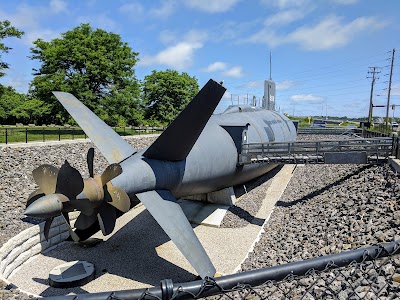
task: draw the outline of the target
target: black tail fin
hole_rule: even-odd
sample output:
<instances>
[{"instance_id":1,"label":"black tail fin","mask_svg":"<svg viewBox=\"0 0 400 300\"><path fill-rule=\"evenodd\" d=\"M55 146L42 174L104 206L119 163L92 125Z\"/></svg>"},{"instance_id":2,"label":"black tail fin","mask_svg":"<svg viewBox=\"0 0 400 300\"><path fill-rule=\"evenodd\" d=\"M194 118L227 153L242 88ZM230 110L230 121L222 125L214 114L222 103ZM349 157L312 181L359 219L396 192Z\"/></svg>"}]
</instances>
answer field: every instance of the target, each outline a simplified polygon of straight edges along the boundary
<instances>
[{"instance_id":1,"label":"black tail fin","mask_svg":"<svg viewBox=\"0 0 400 300\"><path fill-rule=\"evenodd\" d=\"M199 92L187 106L169 126L145 152L143 156L153 159L172 161L176 161L185 159L195 143L226 90L223 86L213 80L210 79L204 87Z\"/></svg>"}]
</instances>

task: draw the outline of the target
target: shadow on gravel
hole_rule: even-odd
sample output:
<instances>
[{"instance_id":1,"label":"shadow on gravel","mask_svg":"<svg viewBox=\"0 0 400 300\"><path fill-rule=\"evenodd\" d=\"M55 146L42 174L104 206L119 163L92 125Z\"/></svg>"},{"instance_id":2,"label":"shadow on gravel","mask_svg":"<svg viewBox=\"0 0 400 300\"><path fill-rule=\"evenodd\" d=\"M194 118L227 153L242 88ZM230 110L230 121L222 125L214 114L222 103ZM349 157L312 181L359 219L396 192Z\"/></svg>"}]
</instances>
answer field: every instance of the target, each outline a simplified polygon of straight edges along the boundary
<instances>
[{"instance_id":1,"label":"shadow on gravel","mask_svg":"<svg viewBox=\"0 0 400 300\"><path fill-rule=\"evenodd\" d=\"M269 171L265 174L258 177L243 184L237 185L232 188L234 188L235 196L238 198L250 192L254 189L259 187L259 186L272 178L281 170L284 165L283 164L277 166L273 169Z\"/></svg>"},{"instance_id":2,"label":"shadow on gravel","mask_svg":"<svg viewBox=\"0 0 400 300\"><path fill-rule=\"evenodd\" d=\"M333 187L338 185L367 169L372 167L374 165L366 165L355 171L349 174L330 184L318 190L314 191L299 199L297 199L293 201L289 201L287 202L279 200L276 204L276 206L285 207L289 207L305 201L309 200L314 197L319 195Z\"/></svg>"},{"instance_id":3,"label":"shadow on gravel","mask_svg":"<svg viewBox=\"0 0 400 300\"><path fill-rule=\"evenodd\" d=\"M274 177L278 172L282 169L283 165L278 165L267 173L261 176L247 182L243 184L234 186L234 192L237 199L249 193L254 189L258 187ZM246 206L245 201L249 201L249 199L245 199L236 203L236 205L230 206L228 210L237 217L247 222L247 223L259 226L262 226L265 220L265 219L254 217L256 216L253 215L257 213L263 201L260 201L259 205L255 208L253 213L246 210Z\"/></svg>"},{"instance_id":4,"label":"shadow on gravel","mask_svg":"<svg viewBox=\"0 0 400 300\"><path fill-rule=\"evenodd\" d=\"M236 206L233 206L229 208L229 211L234 214L238 217L246 221L251 224L257 225L258 226L262 226L265 220L265 219L255 217L247 211L241 208Z\"/></svg>"}]
</instances>

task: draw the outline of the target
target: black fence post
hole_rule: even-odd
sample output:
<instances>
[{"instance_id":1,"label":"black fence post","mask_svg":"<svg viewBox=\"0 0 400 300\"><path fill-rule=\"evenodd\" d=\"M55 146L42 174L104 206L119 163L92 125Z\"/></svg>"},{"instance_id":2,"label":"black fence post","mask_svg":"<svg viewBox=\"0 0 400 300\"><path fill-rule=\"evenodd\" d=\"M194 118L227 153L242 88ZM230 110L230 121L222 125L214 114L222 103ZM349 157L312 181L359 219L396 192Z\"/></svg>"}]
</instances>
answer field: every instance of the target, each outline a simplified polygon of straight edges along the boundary
<instances>
[{"instance_id":1,"label":"black fence post","mask_svg":"<svg viewBox=\"0 0 400 300\"><path fill-rule=\"evenodd\" d=\"M399 147L399 142L400 140L398 136L397 138L396 147L396 151L395 155L396 159L399 159L400 158L399 151L400 150Z\"/></svg>"},{"instance_id":2,"label":"black fence post","mask_svg":"<svg viewBox=\"0 0 400 300\"><path fill-rule=\"evenodd\" d=\"M44 127L42 127L42 132L43 142L45 142L45 134Z\"/></svg>"},{"instance_id":3,"label":"black fence post","mask_svg":"<svg viewBox=\"0 0 400 300\"><path fill-rule=\"evenodd\" d=\"M5 143L8 144L8 128L5 128Z\"/></svg>"},{"instance_id":4,"label":"black fence post","mask_svg":"<svg viewBox=\"0 0 400 300\"><path fill-rule=\"evenodd\" d=\"M60 141L60 128L58 128L58 141Z\"/></svg>"},{"instance_id":5,"label":"black fence post","mask_svg":"<svg viewBox=\"0 0 400 300\"><path fill-rule=\"evenodd\" d=\"M71 128L72 132L72 140L74 140L74 127Z\"/></svg>"},{"instance_id":6,"label":"black fence post","mask_svg":"<svg viewBox=\"0 0 400 300\"><path fill-rule=\"evenodd\" d=\"M28 143L28 130L29 129L25 128L25 142Z\"/></svg>"}]
</instances>

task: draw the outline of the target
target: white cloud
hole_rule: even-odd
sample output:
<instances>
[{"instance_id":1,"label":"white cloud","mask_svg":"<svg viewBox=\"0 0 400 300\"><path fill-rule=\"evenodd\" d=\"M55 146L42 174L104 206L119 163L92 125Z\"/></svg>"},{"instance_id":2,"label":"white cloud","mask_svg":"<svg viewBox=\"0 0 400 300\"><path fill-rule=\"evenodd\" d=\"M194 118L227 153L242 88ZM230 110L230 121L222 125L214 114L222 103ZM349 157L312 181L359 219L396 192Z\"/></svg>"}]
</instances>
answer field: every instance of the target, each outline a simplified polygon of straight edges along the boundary
<instances>
[{"instance_id":1,"label":"white cloud","mask_svg":"<svg viewBox=\"0 0 400 300\"><path fill-rule=\"evenodd\" d=\"M217 0L219 1L211 0L187 0L183 2L189 7L197 9L205 12L214 13L218 13L225 12L231 9L239 0Z\"/></svg>"},{"instance_id":2,"label":"white cloud","mask_svg":"<svg viewBox=\"0 0 400 300\"><path fill-rule=\"evenodd\" d=\"M134 2L132 3L127 3L119 7L119 11L122 13L129 15L131 18L135 18L140 17L142 16L144 12L144 8L142 4Z\"/></svg>"},{"instance_id":3,"label":"white cloud","mask_svg":"<svg viewBox=\"0 0 400 300\"><path fill-rule=\"evenodd\" d=\"M264 80L259 80L255 81L251 81L237 87L239 89L243 89L247 90L255 88L263 88L264 84Z\"/></svg>"},{"instance_id":4,"label":"white cloud","mask_svg":"<svg viewBox=\"0 0 400 300\"><path fill-rule=\"evenodd\" d=\"M291 43L297 44L307 50L323 50L341 47L346 45L358 35L365 32L369 32L380 29L386 26L386 22L373 17L360 17L348 23L343 23L342 18L335 16L326 17L316 25L306 25L298 28L287 34L281 34L274 29L266 27L249 37L248 41L260 43L265 43L272 47Z\"/></svg>"},{"instance_id":5,"label":"white cloud","mask_svg":"<svg viewBox=\"0 0 400 300\"><path fill-rule=\"evenodd\" d=\"M236 22L231 20L225 21L218 25L213 27L212 33L213 39L220 41L225 40L233 40L238 39L243 36L247 36L249 31L254 29L258 27L264 21L261 19L253 19L249 21Z\"/></svg>"},{"instance_id":6,"label":"white cloud","mask_svg":"<svg viewBox=\"0 0 400 300\"><path fill-rule=\"evenodd\" d=\"M264 23L265 26L280 26L289 24L297 20L304 18L305 13L300 10L286 10L288 11L283 11L268 17Z\"/></svg>"},{"instance_id":7,"label":"white cloud","mask_svg":"<svg viewBox=\"0 0 400 300\"><path fill-rule=\"evenodd\" d=\"M164 30L160 32L159 37L160 41L164 44L170 44L176 42L177 38L176 33L172 31L168 30Z\"/></svg>"},{"instance_id":8,"label":"white cloud","mask_svg":"<svg viewBox=\"0 0 400 300\"><path fill-rule=\"evenodd\" d=\"M276 89L279 90L285 90L289 89L298 85L298 82L289 80L283 80L285 81L277 82L276 83Z\"/></svg>"},{"instance_id":9,"label":"white cloud","mask_svg":"<svg viewBox=\"0 0 400 300\"><path fill-rule=\"evenodd\" d=\"M223 62L217 61L207 66L204 70L206 72L213 72L222 71L226 69L227 68L227 64Z\"/></svg>"},{"instance_id":10,"label":"white cloud","mask_svg":"<svg viewBox=\"0 0 400 300\"><path fill-rule=\"evenodd\" d=\"M341 24L341 18L334 16L330 16L325 19L315 26L305 26L297 29L289 35L289 39L300 44L304 48L310 50L319 50L335 48L346 45L348 43L358 34L364 31L370 32L376 29L380 29L385 26L385 22L384 22L372 17L360 17L346 24Z\"/></svg>"},{"instance_id":11,"label":"white cloud","mask_svg":"<svg viewBox=\"0 0 400 300\"><path fill-rule=\"evenodd\" d=\"M41 38L45 40L49 40L59 36L60 35L58 31L49 28L45 28L38 22L43 18L47 18L51 15L54 15L66 9L66 3L62 1L58 0L54 0L49 3L48 7L44 5L42 6L37 5L31 6L26 4L22 4L17 6L14 15L7 12L0 10L0 19L5 19L10 21L12 25L20 30L24 31L25 33L21 38L22 43L32 47L32 42L39 38Z\"/></svg>"},{"instance_id":12,"label":"white cloud","mask_svg":"<svg viewBox=\"0 0 400 300\"><path fill-rule=\"evenodd\" d=\"M231 77L238 78L243 76L242 69L242 67L240 66L235 66L233 67L232 67L223 72L222 75L229 77Z\"/></svg>"},{"instance_id":13,"label":"white cloud","mask_svg":"<svg viewBox=\"0 0 400 300\"><path fill-rule=\"evenodd\" d=\"M6 76L4 79L4 85L7 86L12 86L17 92L22 93L26 93L28 92L29 84L31 79L28 75L28 74L13 70L14 69L7 69L5 70Z\"/></svg>"},{"instance_id":14,"label":"white cloud","mask_svg":"<svg viewBox=\"0 0 400 300\"><path fill-rule=\"evenodd\" d=\"M232 95L229 91L226 91L223 96L222 98L225 99L231 99Z\"/></svg>"},{"instance_id":15,"label":"white cloud","mask_svg":"<svg viewBox=\"0 0 400 300\"><path fill-rule=\"evenodd\" d=\"M150 55L145 55L139 60L139 65L164 65L180 70L186 69L192 65L194 57L194 54L196 50L203 47L206 36L205 32L202 32L193 30L188 33L182 40L182 41L170 46L156 54L152 56Z\"/></svg>"},{"instance_id":16,"label":"white cloud","mask_svg":"<svg viewBox=\"0 0 400 300\"><path fill-rule=\"evenodd\" d=\"M162 1L160 6L152 10L151 12L154 16L158 17L165 18L171 15L175 12L177 4L178 3L174 0L170 0L168 1Z\"/></svg>"},{"instance_id":17,"label":"white cloud","mask_svg":"<svg viewBox=\"0 0 400 300\"><path fill-rule=\"evenodd\" d=\"M104 30L116 32L114 31L118 31L119 26L118 25L114 20L107 16L107 14L103 13L102 14L98 14L90 15L80 16L77 18L80 24L81 23L88 23L94 28L100 28Z\"/></svg>"},{"instance_id":18,"label":"white cloud","mask_svg":"<svg viewBox=\"0 0 400 300\"><path fill-rule=\"evenodd\" d=\"M157 64L166 65L173 68L180 70L190 67L192 64L194 53L195 50L202 47L201 43L196 43L192 44L187 42L182 42L175 45L167 48L163 50L154 56L143 56L140 61L140 65L152 65Z\"/></svg>"},{"instance_id":19,"label":"white cloud","mask_svg":"<svg viewBox=\"0 0 400 300\"><path fill-rule=\"evenodd\" d=\"M277 7L280 9L284 9L290 7L299 7L304 6L311 2L308 0L261 0L261 3L265 4L265 5Z\"/></svg>"},{"instance_id":20,"label":"white cloud","mask_svg":"<svg viewBox=\"0 0 400 300\"><path fill-rule=\"evenodd\" d=\"M51 41L52 39L60 37L60 33L56 31L49 29L42 29L38 28L38 29L31 30L25 33L25 43L31 46L34 41L35 41L39 38L45 41Z\"/></svg>"},{"instance_id":21,"label":"white cloud","mask_svg":"<svg viewBox=\"0 0 400 300\"><path fill-rule=\"evenodd\" d=\"M357 3L358 2L360 1L358 0L332 0L334 3L346 5L352 5Z\"/></svg>"},{"instance_id":22,"label":"white cloud","mask_svg":"<svg viewBox=\"0 0 400 300\"><path fill-rule=\"evenodd\" d=\"M400 96L400 83L396 83L398 84L393 84L391 88L391 95L394 96Z\"/></svg>"},{"instance_id":23,"label":"white cloud","mask_svg":"<svg viewBox=\"0 0 400 300\"><path fill-rule=\"evenodd\" d=\"M65 1L59 0L51 0L50 3L50 8L53 12L57 13L61 12L66 11L67 7L67 3Z\"/></svg>"},{"instance_id":24,"label":"white cloud","mask_svg":"<svg viewBox=\"0 0 400 300\"><path fill-rule=\"evenodd\" d=\"M295 102L320 102L324 100L324 97L312 95L313 94L297 94L299 95L294 95L290 97L291 100Z\"/></svg>"}]
</instances>

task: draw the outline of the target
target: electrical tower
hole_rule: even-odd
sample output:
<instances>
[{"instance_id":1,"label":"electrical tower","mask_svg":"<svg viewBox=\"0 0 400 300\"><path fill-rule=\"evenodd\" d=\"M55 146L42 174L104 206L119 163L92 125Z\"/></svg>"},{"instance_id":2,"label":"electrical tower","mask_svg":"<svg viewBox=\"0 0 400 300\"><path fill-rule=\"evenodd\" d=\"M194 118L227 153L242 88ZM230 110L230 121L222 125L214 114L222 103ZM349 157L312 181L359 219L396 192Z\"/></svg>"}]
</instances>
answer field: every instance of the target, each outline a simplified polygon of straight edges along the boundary
<instances>
[{"instance_id":1,"label":"electrical tower","mask_svg":"<svg viewBox=\"0 0 400 300\"><path fill-rule=\"evenodd\" d=\"M372 79L371 84L370 100L369 113L368 121L370 125L368 126L371 126L373 121L372 119L373 113L373 93L375 81L376 80L380 77L376 78L375 75L380 73L380 71L377 71L375 70L381 67L372 66L374 67L369 67L370 69L368 72L368 74L372 74L372 77L366 77Z\"/></svg>"}]
</instances>

